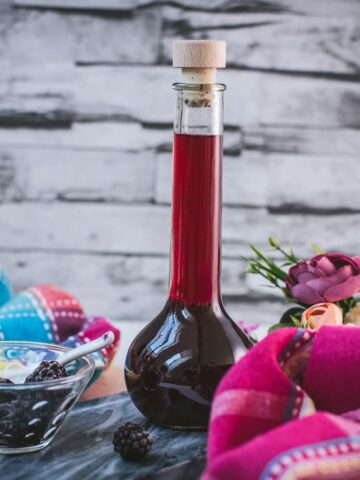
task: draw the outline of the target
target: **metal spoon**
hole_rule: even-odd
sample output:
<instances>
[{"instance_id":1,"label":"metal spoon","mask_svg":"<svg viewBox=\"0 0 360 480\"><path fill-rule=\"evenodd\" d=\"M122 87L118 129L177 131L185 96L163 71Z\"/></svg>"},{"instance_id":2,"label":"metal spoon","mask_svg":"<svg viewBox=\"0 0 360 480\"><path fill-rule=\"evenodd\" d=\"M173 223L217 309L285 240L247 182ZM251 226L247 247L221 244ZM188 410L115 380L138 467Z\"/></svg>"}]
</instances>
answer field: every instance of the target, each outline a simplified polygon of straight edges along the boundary
<instances>
[{"instance_id":1,"label":"metal spoon","mask_svg":"<svg viewBox=\"0 0 360 480\"><path fill-rule=\"evenodd\" d=\"M60 364L64 366L81 357L88 354L102 349L108 346L113 343L115 337L113 332L109 331L100 337L95 340L79 346L68 351L60 355L57 360ZM32 366L28 366L19 368L13 370L7 374L3 371L4 377L11 379L15 384L23 383L28 375L34 371L35 367L33 364Z\"/></svg>"},{"instance_id":2,"label":"metal spoon","mask_svg":"<svg viewBox=\"0 0 360 480\"><path fill-rule=\"evenodd\" d=\"M57 362L64 366L81 357L94 352L102 349L112 344L115 340L115 336L113 332L109 331L97 339L72 349L58 357Z\"/></svg>"}]
</instances>

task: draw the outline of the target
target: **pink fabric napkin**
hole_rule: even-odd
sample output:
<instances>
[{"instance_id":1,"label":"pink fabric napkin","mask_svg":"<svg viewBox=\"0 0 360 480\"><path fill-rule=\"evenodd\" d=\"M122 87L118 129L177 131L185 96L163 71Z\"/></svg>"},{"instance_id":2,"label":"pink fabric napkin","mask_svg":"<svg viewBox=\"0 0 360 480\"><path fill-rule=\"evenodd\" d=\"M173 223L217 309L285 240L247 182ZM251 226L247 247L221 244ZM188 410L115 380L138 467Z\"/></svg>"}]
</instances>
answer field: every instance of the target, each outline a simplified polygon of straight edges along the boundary
<instances>
[{"instance_id":1,"label":"pink fabric napkin","mask_svg":"<svg viewBox=\"0 0 360 480\"><path fill-rule=\"evenodd\" d=\"M268 336L230 369L221 382L215 395L212 407L208 445L208 466L201 480L284 480L297 479L360 480L360 425L359 421L360 395L360 327L335 327L322 327L318 333L301 329L281 329Z\"/></svg>"}]
</instances>

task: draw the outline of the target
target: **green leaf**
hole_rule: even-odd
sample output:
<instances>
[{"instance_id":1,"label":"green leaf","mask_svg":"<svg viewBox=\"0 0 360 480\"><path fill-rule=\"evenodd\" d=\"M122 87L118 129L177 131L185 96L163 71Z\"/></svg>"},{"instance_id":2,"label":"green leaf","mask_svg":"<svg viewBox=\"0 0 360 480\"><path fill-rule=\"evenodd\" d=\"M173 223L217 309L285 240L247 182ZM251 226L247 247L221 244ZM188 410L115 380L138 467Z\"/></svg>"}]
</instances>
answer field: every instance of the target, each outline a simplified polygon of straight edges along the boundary
<instances>
[{"instance_id":1,"label":"green leaf","mask_svg":"<svg viewBox=\"0 0 360 480\"><path fill-rule=\"evenodd\" d=\"M258 257L259 258L264 261L266 265L270 268L270 271L280 279L285 280L288 274L281 269L253 244L250 244L250 247Z\"/></svg>"},{"instance_id":2,"label":"green leaf","mask_svg":"<svg viewBox=\"0 0 360 480\"><path fill-rule=\"evenodd\" d=\"M281 328L285 328L292 327L294 328L294 325L291 323L278 323L272 326L268 329L268 333L270 333L277 330Z\"/></svg>"},{"instance_id":3,"label":"green leaf","mask_svg":"<svg viewBox=\"0 0 360 480\"><path fill-rule=\"evenodd\" d=\"M310 245L310 246L315 253L319 255L320 254L322 254L326 253L321 247L316 244L311 242Z\"/></svg>"},{"instance_id":4,"label":"green leaf","mask_svg":"<svg viewBox=\"0 0 360 480\"><path fill-rule=\"evenodd\" d=\"M298 327L303 327L303 326L300 320L298 320L295 316L291 315L290 316L290 317L294 325Z\"/></svg>"},{"instance_id":5,"label":"green leaf","mask_svg":"<svg viewBox=\"0 0 360 480\"><path fill-rule=\"evenodd\" d=\"M277 251L281 253L287 260L289 263L289 265L298 264L299 260L295 255L293 249L293 244L290 240L289 248L290 248L289 254L281 247L280 242L276 241L272 237L268 237L268 241L270 245L271 246Z\"/></svg>"},{"instance_id":6,"label":"green leaf","mask_svg":"<svg viewBox=\"0 0 360 480\"><path fill-rule=\"evenodd\" d=\"M353 297L349 297L347 298L342 300L334 303L337 305L343 310L343 316L345 317L346 314L354 307L355 307L357 302L355 298Z\"/></svg>"},{"instance_id":7,"label":"green leaf","mask_svg":"<svg viewBox=\"0 0 360 480\"><path fill-rule=\"evenodd\" d=\"M280 246L279 242L278 242L274 239L272 237L268 237L268 242L271 247L276 248Z\"/></svg>"}]
</instances>

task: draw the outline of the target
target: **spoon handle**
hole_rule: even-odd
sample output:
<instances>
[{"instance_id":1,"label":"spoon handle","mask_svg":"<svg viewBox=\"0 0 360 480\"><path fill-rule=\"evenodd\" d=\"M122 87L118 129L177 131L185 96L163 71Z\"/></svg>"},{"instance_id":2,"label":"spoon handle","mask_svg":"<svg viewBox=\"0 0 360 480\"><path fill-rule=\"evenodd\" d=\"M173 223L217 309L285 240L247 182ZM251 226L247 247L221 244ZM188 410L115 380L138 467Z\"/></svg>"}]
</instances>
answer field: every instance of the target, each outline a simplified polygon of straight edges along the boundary
<instances>
[{"instance_id":1,"label":"spoon handle","mask_svg":"<svg viewBox=\"0 0 360 480\"><path fill-rule=\"evenodd\" d=\"M113 332L109 331L100 337L95 340L80 346L67 352L59 357L57 362L64 366L79 358L83 356L94 352L102 349L108 346L113 343L115 337Z\"/></svg>"}]
</instances>

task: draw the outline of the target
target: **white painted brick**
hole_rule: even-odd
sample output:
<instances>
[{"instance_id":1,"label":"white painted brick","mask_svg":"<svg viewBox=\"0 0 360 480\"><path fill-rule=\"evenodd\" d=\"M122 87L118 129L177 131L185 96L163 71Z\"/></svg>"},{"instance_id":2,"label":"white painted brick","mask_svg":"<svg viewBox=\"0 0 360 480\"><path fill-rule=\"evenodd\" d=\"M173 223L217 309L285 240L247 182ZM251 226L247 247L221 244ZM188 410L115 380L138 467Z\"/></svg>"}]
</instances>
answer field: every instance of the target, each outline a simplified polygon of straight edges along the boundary
<instances>
[{"instance_id":1,"label":"white painted brick","mask_svg":"<svg viewBox=\"0 0 360 480\"><path fill-rule=\"evenodd\" d=\"M225 97L225 123L245 126L259 124L322 127L358 127L360 123L360 115L357 106L360 96L360 84L333 80L296 77L248 71L227 70L219 73L219 80L225 82L228 87ZM58 97L64 99L64 105L71 104L74 114L81 117L97 118L102 116L121 115L151 123L172 122L174 96L170 85L179 78L179 73L170 67L117 67L96 67L76 68L68 71L69 78L62 87L55 78L49 82L49 87L40 80L38 69L21 67L15 71L4 72L5 77L10 75L12 96L8 101L7 109L11 108L10 100L17 101L16 97L26 93L40 98L50 91Z\"/></svg>"},{"instance_id":2,"label":"white painted brick","mask_svg":"<svg viewBox=\"0 0 360 480\"><path fill-rule=\"evenodd\" d=\"M360 182L359 157L343 155L314 156L310 155L291 155L271 154L268 159L269 163L267 178L272 179L269 183L269 205L276 208L290 206L306 207L310 209L341 209L360 210Z\"/></svg>"},{"instance_id":3,"label":"white painted brick","mask_svg":"<svg viewBox=\"0 0 360 480\"><path fill-rule=\"evenodd\" d=\"M4 200L54 200L58 199L69 200L89 200L133 202L149 202L153 199L154 159L154 154L150 151L135 152L107 150L80 150L24 148L18 148L8 149L0 147L0 197ZM1 179L9 175L9 169L13 170L13 178L1 187ZM2 160L7 162L7 168L2 175Z\"/></svg>"},{"instance_id":4,"label":"white painted brick","mask_svg":"<svg viewBox=\"0 0 360 480\"><path fill-rule=\"evenodd\" d=\"M246 126L244 133L244 145L250 149L268 152L276 152L288 154L314 154L349 155L356 156L360 150L360 136L357 129L345 128L338 129L330 128L309 128L305 127L301 128L289 125L279 126L261 125L263 126Z\"/></svg>"},{"instance_id":5,"label":"white painted brick","mask_svg":"<svg viewBox=\"0 0 360 480\"><path fill-rule=\"evenodd\" d=\"M75 151L79 149L84 149L88 150L93 149L120 149L137 150L145 145L148 147L149 143L143 143L141 137L142 130L139 124L133 123L98 122L96 123L75 123L68 129L56 129L6 128L0 128L0 145L6 147L17 147L30 148L37 147L48 148L71 149Z\"/></svg>"},{"instance_id":6,"label":"white painted brick","mask_svg":"<svg viewBox=\"0 0 360 480\"><path fill-rule=\"evenodd\" d=\"M170 219L170 207L147 205L84 204L76 203L76 208L71 204L42 204L3 204L0 209L0 223L2 227L0 239L0 249L35 249L57 251L126 253L148 255L168 255L169 249ZM264 246L268 236L279 237L285 243L292 239L300 255L309 255L309 242L313 242L328 250L339 250L351 254L358 254L358 246L356 233L360 223L360 214L327 215L323 216L307 214L290 215L284 214L270 214L264 209L245 209L223 208L223 252L226 257L237 257L249 253L248 242Z\"/></svg>"},{"instance_id":7,"label":"white painted brick","mask_svg":"<svg viewBox=\"0 0 360 480\"><path fill-rule=\"evenodd\" d=\"M1 57L15 63L39 63L47 61L95 62L154 63L158 58L161 18L156 10L139 10L131 15L117 16L99 16L67 12L66 14L52 11L40 10L16 10L9 11L10 20L4 17L0 18L0 25L6 23L0 29Z\"/></svg>"},{"instance_id":8,"label":"white painted brick","mask_svg":"<svg viewBox=\"0 0 360 480\"><path fill-rule=\"evenodd\" d=\"M271 13L226 13L198 12L182 10L178 8L164 8L163 13L166 29L162 40L164 56L169 63L172 57L171 45L174 38L203 38L214 39L223 38L227 43L227 61L228 65L253 68L272 69L300 72L318 72L356 74L360 66L359 35L359 19L352 17L344 18L340 16L331 18L325 17L317 17Z\"/></svg>"},{"instance_id":9,"label":"white painted brick","mask_svg":"<svg viewBox=\"0 0 360 480\"><path fill-rule=\"evenodd\" d=\"M250 11L262 14L266 13L270 10L279 13L293 12L302 14L334 16L360 16L357 0L317 0L315 4L312 0L292 0L289 5L289 0L273 0L271 5L251 2L247 0L238 0L235 4L226 0L207 0L204 4L204 0L177 0L176 4L186 8L208 11L242 10L246 12ZM12 4L20 6L37 6L49 8L54 8L88 10L105 10L126 11L141 7L152 6L154 0L12 0ZM158 0L158 4L168 4L169 0Z\"/></svg>"}]
</instances>

